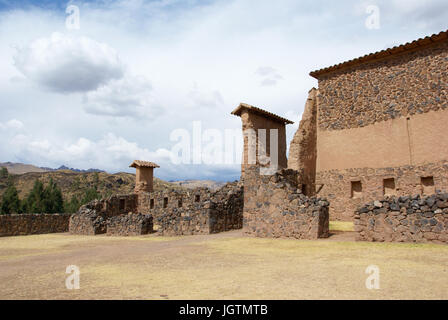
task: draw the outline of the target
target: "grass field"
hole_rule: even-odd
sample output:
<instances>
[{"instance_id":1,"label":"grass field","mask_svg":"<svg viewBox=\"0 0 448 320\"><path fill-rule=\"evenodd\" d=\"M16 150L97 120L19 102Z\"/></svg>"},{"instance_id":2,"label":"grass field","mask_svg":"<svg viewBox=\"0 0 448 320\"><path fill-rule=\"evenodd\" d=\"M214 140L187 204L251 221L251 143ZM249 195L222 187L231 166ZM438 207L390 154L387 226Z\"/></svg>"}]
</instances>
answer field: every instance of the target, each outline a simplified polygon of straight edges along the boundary
<instances>
[{"instance_id":1,"label":"grass field","mask_svg":"<svg viewBox=\"0 0 448 320\"><path fill-rule=\"evenodd\" d=\"M75 236L59 234L0 238L0 299L448 299L448 246L423 244L386 244L328 240L310 241L261 239L243 237L239 231L215 235L168 238L152 236L125 238ZM68 290L65 285L67 265L77 265L80 269L80 290ZM380 268L380 290L368 290L364 284L368 276L365 271L370 264ZM332 229L349 228L348 224L336 226L332 224Z\"/></svg>"}]
</instances>

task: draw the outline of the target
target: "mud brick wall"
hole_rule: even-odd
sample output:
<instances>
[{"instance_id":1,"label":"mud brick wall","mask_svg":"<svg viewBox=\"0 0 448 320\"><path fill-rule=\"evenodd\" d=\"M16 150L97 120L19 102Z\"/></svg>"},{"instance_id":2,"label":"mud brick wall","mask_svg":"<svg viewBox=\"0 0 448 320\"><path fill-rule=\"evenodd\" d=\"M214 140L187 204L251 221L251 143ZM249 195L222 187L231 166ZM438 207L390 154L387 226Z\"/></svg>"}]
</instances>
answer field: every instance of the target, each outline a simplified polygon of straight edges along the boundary
<instances>
[{"instance_id":1,"label":"mud brick wall","mask_svg":"<svg viewBox=\"0 0 448 320\"><path fill-rule=\"evenodd\" d=\"M333 220L339 220L352 221L355 210L365 203L377 199L381 199L387 195L405 196L411 194L432 194L438 191L448 192L448 161L441 161L443 162L431 163L423 165L409 166L405 166L393 168L382 168L378 169L370 168L365 168L341 170L335 170L324 172L318 172L316 181L317 185L323 185L318 196L326 198L330 203L330 218ZM361 182L362 190L360 194L352 194L352 183ZM427 178L433 176L434 186L425 186L423 178ZM392 181L395 186L395 190L389 189L385 185L386 180ZM429 191L424 189L429 187Z\"/></svg>"},{"instance_id":2,"label":"mud brick wall","mask_svg":"<svg viewBox=\"0 0 448 320\"><path fill-rule=\"evenodd\" d=\"M137 213L137 195L132 194L130 195L115 195L103 200L95 200L81 207L77 213L73 214L70 218L69 227L70 234L89 235L104 234L107 230L107 222L110 218L129 213Z\"/></svg>"},{"instance_id":3,"label":"mud brick wall","mask_svg":"<svg viewBox=\"0 0 448 320\"><path fill-rule=\"evenodd\" d=\"M305 108L299 127L294 136L292 142L291 140L288 161L288 169L296 170L300 172L302 177L302 192L308 196L314 196L316 189L315 183L316 175L317 145L317 97L318 91L313 88L309 93L309 94Z\"/></svg>"},{"instance_id":4,"label":"mud brick wall","mask_svg":"<svg viewBox=\"0 0 448 320\"><path fill-rule=\"evenodd\" d=\"M355 230L357 233L357 240L365 241L392 242L425 242L448 243L448 194L444 193L440 193L429 197L413 196L391 197L384 200L371 202L361 207L356 211L355 218Z\"/></svg>"},{"instance_id":5,"label":"mud brick wall","mask_svg":"<svg viewBox=\"0 0 448 320\"><path fill-rule=\"evenodd\" d=\"M298 185L299 173L294 170L282 170L271 176L260 175L256 166L246 170L244 185L244 215L243 230L246 235L262 237L306 239L315 239L329 237L329 217L328 208L329 204L326 200L317 198L309 198L302 194Z\"/></svg>"},{"instance_id":6,"label":"mud brick wall","mask_svg":"<svg viewBox=\"0 0 448 320\"><path fill-rule=\"evenodd\" d=\"M14 214L12 215L0 215L0 237L27 235L37 234L60 233L68 231L70 214Z\"/></svg>"},{"instance_id":7,"label":"mud brick wall","mask_svg":"<svg viewBox=\"0 0 448 320\"><path fill-rule=\"evenodd\" d=\"M323 130L338 130L368 126L377 122L385 121L406 116L447 109L448 105L448 50L448 41L443 41L431 46L418 50L380 60L370 62L328 74L319 77L319 99L318 120L319 128Z\"/></svg>"},{"instance_id":8,"label":"mud brick wall","mask_svg":"<svg viewBox=\"0 0 448 320\"><path fill-rule=\"evenodd\" d=\"M135 236L148 234L153 232L153 218L151 215L135 214L129 214L127 215L123 215L117 216L110 218L107 222L107 235L116 236Z\"/></svg>"}]
</instances>

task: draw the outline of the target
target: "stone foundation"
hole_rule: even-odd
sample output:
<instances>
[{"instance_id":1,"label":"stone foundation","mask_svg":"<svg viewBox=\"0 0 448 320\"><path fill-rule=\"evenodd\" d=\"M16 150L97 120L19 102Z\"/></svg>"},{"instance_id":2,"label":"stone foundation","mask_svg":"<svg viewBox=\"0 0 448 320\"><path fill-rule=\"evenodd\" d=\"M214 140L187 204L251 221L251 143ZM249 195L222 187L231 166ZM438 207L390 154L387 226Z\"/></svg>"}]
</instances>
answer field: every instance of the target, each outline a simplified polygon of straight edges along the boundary
<instances>
[{"instance_id":1,"label":"stone foundation","mask_svg":"<svg viewBox=\"0 0 448 320\"><path fill-rule=\"evenodd\" d=\"M339 220L352 221L353 219L355 210L363 204L376 199L381 199L388 195L404 196L411 194L434 194L437 190L445 192L448 192L448 161L443 161L417 166L405 166L393 168L384 168L380 169L368 168L326 171L317 173L317 184L318 196L327 198L330 203L330 216L332 220ZM424 178L433 177L434 186L426 186ZM352 183L360 182L362 190L359 192L353 189ZM387 185L393 182L392 186Z\"/></svg>"},{"instance_id":2,"label":"stone foundation","mask_svg":"<svg viewBox=\"0 0 448 320\"><path fill-rule=\"evenodd\" d=\"M69 227L69 222L70 214L15 214L11 215L0 215L0 237L26 235L39 234L58 233L67 232Z\"/></svg>"},{"instance_id":3,"label":"stone foundation","mask_svg":"<svg viewBox=\"0 0 448 320\"><path fill-rule=\"evenodd\" d=\"M245 234L250 236L280 238L311 239L325 238L329 236L329 216L328 209L329 203L325 200L317 198L309 198L302 194L300 188L298 188L299 172L292 170L282 170L272 176L259 175L258 168L253 167L251 168L246 168L246 172L244 184L244 223L243 230Z\"/></svg>"},{"instance_id":4,"label":"stone foundation","mask_svg":"<svg viewBox=\"0 0 448 320\"><path fill-rule=\"evenodd\" d=\"M448 194L439 194L428 197L414 196L391 197L384 200L371 202L358 209L355 214L355 230L357 233L357 240L379 242L425 242L448 243Z\"/></svg>"}]
</instances>

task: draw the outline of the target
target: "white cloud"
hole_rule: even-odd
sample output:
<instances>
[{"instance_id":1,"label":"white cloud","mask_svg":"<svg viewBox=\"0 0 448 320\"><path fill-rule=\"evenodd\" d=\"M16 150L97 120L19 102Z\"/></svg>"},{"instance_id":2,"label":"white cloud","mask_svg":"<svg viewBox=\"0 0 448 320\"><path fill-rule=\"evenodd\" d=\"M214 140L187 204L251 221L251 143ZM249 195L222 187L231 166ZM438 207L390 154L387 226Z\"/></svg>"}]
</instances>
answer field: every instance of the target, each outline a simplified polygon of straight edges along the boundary
<instances>
[{"instance_id":1,"label":"white cloud","mask_svg":"<svg viewBox=\"0 0 448 320\"><path fill-rule=\"evenodd\" d=\"M84 99L85 107L85 111L91 114L118 117L125 117L153 119L159 116L163 111L162 107L157 106L156 102L152 94L152 86L149 80L142 76L130 76L128 75L121 79L112 80L108 83L103 85L96 90L86 93Z\"/></svg>"},{"instance_id":2,"label":"white cloud","mask_svg":"<svg viewBox=\"0 0 448 320\"><path fill-rule=\"evenodd\" d=\"M209 108L221 106L225 102L221 94L218 90L200 90L198 86L195 82L193 89L189 92L188 96L190 100L190 107L196 108L199 107L204 107Z\"/></svg>"},{"instance_id":3,"label":"white cloud","mask_svg":"<svg viewBox=\"0 0 448 320\"><path fill-rule=\"evenodd\" d=\"M5 123L0 123L0 129L7 130L11 130L11 129L15 130L19 130L23 128L23 126L24 126L22 122L16 119L11 119L13 120L10 120Z\"/></svg>"},{"instance_id":4,"label":"white cloud","mask_svg":"<svg viewBox=\"0 0 448 320\"><path fill-rule=\"evenodd\" d=\"M283 79L283 78L277 71L277 70L271 67L260 67L256 70L255 74L257 74L261 79L260 85L263 86L275 86L278 82L278 81Z\"/></svg>"},{"instance_id":5,"label":"white cloud","mask_svg":"<svg viewBox=\"0 0 448 320\"><path fill-rule=\"evenodd\" d=\"M18 48L14 58L15 66L29 79L53 91L65 93L79 92L83 92L97 89L101 85L105 84L112 79L118 79L122 77L124 68L115 50L108 46L107 44L98 42L87 37L69 35L60 33L53 33L50 37L37 39L33 41L26 47Z\"/></svg>"}]
</instances>

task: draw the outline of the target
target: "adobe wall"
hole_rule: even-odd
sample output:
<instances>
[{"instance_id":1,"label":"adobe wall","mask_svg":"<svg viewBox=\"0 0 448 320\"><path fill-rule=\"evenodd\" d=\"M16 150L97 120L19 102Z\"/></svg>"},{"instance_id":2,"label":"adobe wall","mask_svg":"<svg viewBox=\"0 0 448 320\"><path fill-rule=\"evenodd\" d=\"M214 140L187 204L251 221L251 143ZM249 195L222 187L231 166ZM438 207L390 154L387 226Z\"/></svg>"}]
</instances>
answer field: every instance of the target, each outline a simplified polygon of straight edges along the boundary
<instances>
[{"instance_id":1,"label":"adobe wall","mask_svg":"<svg viewBox=\"0 0 448 320\"><path fill-rule=\"evenodd\" d=\"M241 114L243 134L247 130L251 129L256 131L258 142L258 129L266 129L266 145L257 143L256 148L256 164L250 164L248 155L250 146L249 143L249 139L246 135L244 138L244 142L242 162L242 177L244 177L245 170L252 165L256 165L260 166L258 155L259 154L258 149L263 150L268 157L270 156L270 130L274 129L278 130L278 168L287 168L287 161L286 152L287 148L286 143L286 133L285 124L281 122L275 121L266 117L247 110L244 110Z\"/></svg>"},{"instance_id":2,"label":"adobe wall","mask_svg":"<svg viewBox=\"0 0 448 320\"><path fill-rule=\"evenodd\" d=\"M433 176L439 190L448 191L445 181L448 173L444 161L448 159L448 140L445 135L448 118L448 43L444 41L413 51L366 63L319 76L319 82L317 130L317 163L316 188L320 196L327 197L331 204L330 213L332 219L351 220L356 206L382 196L383 178L395 178L398 185L397 194L418 193L420 177ZM356 199L351 198L351 181L361 181L363 185L362 195Z\"/></svg>"},{"instance_id":3,"label":"adobe wall","mask_svg":"<svg viewBox=\"0 0 448 320\"><path fill-rule=\"evenodd\" d=\"M314 196L316 187L315 184L317 156L317 97L318 91L313 88L309 93L309 94L305 108L299 127L290 145L288 161L288 168L299 171L301 172L302 180L302 191L305 195Z\"/></svg>"},{"instance_id":4,"label":"adobe wall","mask_svg":"<svg viewBox=\"0 0 448 320\"><path fill-rule=\"evenodd\" d=\"M38 234L58 233L67 232L69 225L70 214L14 214L12 215L0 215L0 237L15 236Z\"/></svg>"},{"instance_id":5,"label":"adobe wall","mask_svg":"<svg viewBox=\"0 0 448 320\"><path fill-rule=\"evenodd\" d=\"M244 213L243 230L246 235L260 237L307 239L315 239L329 237L329 223L328 202L322 199L316 198L309 198L302 194L296 182L300 180L298 171L290 170L282 170L271 176L264 175L260 175L257 167L247 169L244 182Z\"/></svg>"},{"instance_id":6,"label":"adobe wall","mask_svg":"<svg viewBox=\"0 0 448 320\"><path fill-rule=\"evenodd\" d=\"M355 216L355 230L357 233L357 240L363 241L394 242L425 242L448 243L448 194L439 194L424 198L419 196L393 197L380 201L375 201L367 204L357 210Z\"/></svg>"}]
</instances>

